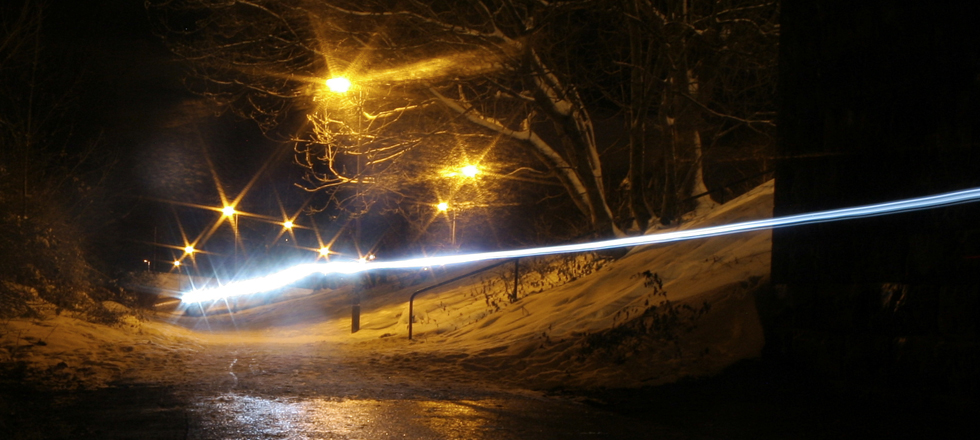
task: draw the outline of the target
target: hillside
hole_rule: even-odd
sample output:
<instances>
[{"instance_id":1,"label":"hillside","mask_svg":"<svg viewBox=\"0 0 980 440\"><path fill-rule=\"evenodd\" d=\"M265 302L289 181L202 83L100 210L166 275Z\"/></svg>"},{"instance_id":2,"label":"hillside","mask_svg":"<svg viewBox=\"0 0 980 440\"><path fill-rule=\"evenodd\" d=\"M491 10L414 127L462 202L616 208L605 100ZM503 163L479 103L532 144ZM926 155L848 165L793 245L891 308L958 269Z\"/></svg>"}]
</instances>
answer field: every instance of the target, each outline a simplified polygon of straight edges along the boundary
<instances>
[{"instance_id":1,"label":"hillside","mask_svg":"<svg viewBox=\"0 0 980 440\"><path fill-rule=\"evenodd\" d=\"M769 230L632 249L619 259L591 254L522 259L517 302L508 299L513 287L513 266L509 264L422 294L415 302L415 341L407 340L409 294L428 284L475 268L432 268L433 275L418 285L416 274L391 274L389 281L363 293L360 331L351 335L349 288L317 290L291 289L284 297L245 301L235 313L217 309L202 317L188 316L168 303L142 320L127 319L123 325L109 328L52 313L41 319L14 319L4 325L0 334L0 361L19 376L61 387L99 387L120 379L136 381L167 381L174 370L192 374L198 366L187 360L218 347L248 345L321 349L325 346L387 365L394 374L420 368L435 369L449 377L494 380L534 389L562 387L630 387L668 383L683 377L711 375L741 359L759 356L764 340L752 293L767 285L770 257ZM682 229L771 217L773 182L769 182L709 213L685 219Z\"/></svg>"}]
</instances>

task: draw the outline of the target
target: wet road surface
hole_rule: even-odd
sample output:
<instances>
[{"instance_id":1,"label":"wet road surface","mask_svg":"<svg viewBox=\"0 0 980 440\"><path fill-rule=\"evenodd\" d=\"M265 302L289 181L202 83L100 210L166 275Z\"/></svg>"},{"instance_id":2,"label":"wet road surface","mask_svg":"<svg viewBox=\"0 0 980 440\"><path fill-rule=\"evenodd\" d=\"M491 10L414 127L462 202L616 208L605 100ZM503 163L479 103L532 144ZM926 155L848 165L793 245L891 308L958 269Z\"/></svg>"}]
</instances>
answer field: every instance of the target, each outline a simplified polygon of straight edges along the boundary
<instances>
[{"instance_id":1,"label":"wet road surface","mask_svg":"<svg viewBox=\"0 0 980 440\"><path fill-rule=\"evenodd\" d=\"M170 388L124 387L79 394L61 402L45 419L44 426L20 426L20 438L175 439L461 439L679 438L630 419L578 404L552 399L543 399L503 393L444 395L433 398L422 397L379 399L355 399L332 396L264 396L245 392L197 393L185 390L175 393Z\"/></svg>"},{"instance_id":2,"label":"wet road surface","mask_svg":"<svg viewBox=\"0 0 980 440\"><path fill-rule=\"evenodd\" d=\"M6 382L0 384L0 439L484 439L709 439L974 438L980 426L975 416L979 408L975 401L964 403L916 393L858 395L756 360L740 364L715 377L644 389L580 391L571 398L547 396L464 377L446 377L437 369L400 372L396 365L334 354L297 356L295 352L243 349L210 351L190 360L186 366L158 384L133 383L87 392L41 393Z\"/></svg>"},{"instance_id":3,"label":"wet road surface","mask_svg":"<svg viewBox=\"0 0 980 440\"><path fill-rule=\"evenodd\" d=\"M233 347L222 350L210 350L192 359L160 384L125 383L103 390L39 396L35 393L9 398L0 410L8 411L3 427L12 435L2 438L145 439L574 439L646 439L687 438L660 427L570 400L481 382L478 378L441 378L438 370L392 371L397 365L374 362L372 357L348 357L340 353L308 352L267 348Z\"/></svg>"}]
</instances>

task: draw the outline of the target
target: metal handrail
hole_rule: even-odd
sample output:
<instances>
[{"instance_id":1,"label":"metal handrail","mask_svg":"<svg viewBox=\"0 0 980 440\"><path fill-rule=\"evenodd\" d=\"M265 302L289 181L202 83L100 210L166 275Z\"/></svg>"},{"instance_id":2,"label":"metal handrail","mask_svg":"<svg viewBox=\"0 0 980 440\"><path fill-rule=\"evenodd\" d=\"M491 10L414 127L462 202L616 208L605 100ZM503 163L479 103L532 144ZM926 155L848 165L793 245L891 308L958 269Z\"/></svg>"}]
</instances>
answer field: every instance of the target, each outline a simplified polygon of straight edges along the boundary
<instances>
[{"instance_id":1,"label":"metal handrail","mask_svg":"<svg viewBox=\"0 0 980 440\"><path fill-rule=\"evenodd\" d=\"M409 301L408 332L408 339L413 340L414 304L414 299L417 295L459 280L503 265L514 261L516 265L520 258L516 258L502 261L452 278L423 288L416 291L411 294Z\"/></svg>"}]
</instances>

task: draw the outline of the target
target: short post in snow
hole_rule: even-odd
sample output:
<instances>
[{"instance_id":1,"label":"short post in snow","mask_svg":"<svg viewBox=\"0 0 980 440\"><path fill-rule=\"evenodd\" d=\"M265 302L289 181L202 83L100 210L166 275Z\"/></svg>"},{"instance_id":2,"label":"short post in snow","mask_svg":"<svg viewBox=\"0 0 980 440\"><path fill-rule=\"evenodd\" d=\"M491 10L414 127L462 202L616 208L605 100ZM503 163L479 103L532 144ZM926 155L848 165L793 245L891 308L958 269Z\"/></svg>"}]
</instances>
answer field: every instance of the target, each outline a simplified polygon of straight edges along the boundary
<instances>
[{"instance_id":1,"label":"short post in snow","mask_svg":"<svg viewBox=\"0 0 980 440\"><path fill-rule=\"evenodd\" d=\"M514 258L514 284L513 291L511 297L512 304L518 300L518 295L519 273L519 258Z\"/></svg>"},{"instance_id":2,"label":"short post in snow","mask_svg":"<svg viewBox=\"0 0 980 440\"><path fill-rule=\"evenodd\" d=\"M355 333L359 331L360 309L360 290L361 286L354 286L354 290L352 293L352 304L351 327L351 334Z\"/></svg>"}]
</instances>

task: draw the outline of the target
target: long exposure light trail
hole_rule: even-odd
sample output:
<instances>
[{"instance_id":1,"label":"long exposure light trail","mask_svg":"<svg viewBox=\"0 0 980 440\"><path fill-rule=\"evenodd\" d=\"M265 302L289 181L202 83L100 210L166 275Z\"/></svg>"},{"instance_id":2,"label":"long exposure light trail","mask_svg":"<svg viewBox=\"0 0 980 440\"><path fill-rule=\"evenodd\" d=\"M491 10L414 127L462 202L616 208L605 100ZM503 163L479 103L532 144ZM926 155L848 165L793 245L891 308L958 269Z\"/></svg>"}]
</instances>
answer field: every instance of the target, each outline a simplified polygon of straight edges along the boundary
<instances>
[{"instance_id":1,"label":"long exposure light trail","mask_svg":"<svg viewBox=\"0 0 980 440\"><path fill-rule=\"evenodd\" d=\"M314 274L348 274L380 269L404 269L469 263L482 261L589 251L632 246L665 243L790 226L879 216L980 201L980 188L964 190L917 198L839 209L709 227L582 243L513 250L429 257L392 261L376 261L368 262L352 261L302 264L265 276L231 283L215 288L193 290L183 294L182 301L186 303L194 303L265 292L280 288Z\"/></svg>"}]
</instances>

